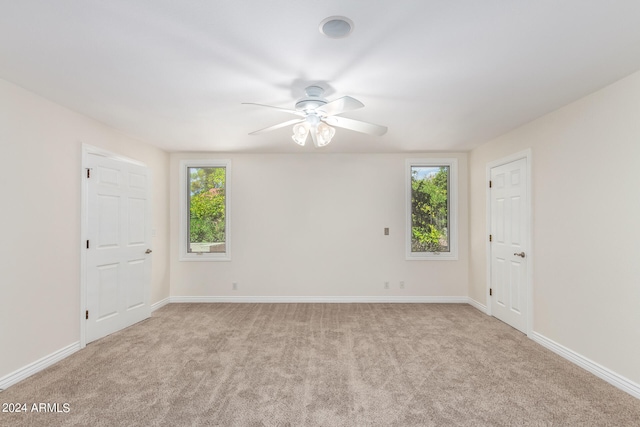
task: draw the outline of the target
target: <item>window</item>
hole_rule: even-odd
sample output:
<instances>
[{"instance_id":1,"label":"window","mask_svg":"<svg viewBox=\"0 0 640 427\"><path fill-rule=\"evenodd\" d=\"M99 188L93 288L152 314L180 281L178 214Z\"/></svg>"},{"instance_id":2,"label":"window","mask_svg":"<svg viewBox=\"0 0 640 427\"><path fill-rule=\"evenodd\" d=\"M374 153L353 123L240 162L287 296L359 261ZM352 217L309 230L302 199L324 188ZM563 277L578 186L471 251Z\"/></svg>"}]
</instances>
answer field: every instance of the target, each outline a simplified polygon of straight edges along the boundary
<instances>
[{"instance_id":1,"label":"window","mask_svg":"<svg viewBox=\"0 0 640 427\"><path fill-rule=\"evenodd\" d=\"M407 242L406 255L407 259L430 259L457 260L457 159L407 159Z\"/></svg>"},{"instance_id":2,"label":"window","mask_svg":"<svg viewBox=\"0 0 640 427\"><path fill-rule=\"evenodd\" d=\"M215 161L180 161L181 185L181 260L207 261L222 260L230 260L230 241L229 237L230 225L229 199L230 195L230 160L217 160Z\"/></svg>"}]
</instances>

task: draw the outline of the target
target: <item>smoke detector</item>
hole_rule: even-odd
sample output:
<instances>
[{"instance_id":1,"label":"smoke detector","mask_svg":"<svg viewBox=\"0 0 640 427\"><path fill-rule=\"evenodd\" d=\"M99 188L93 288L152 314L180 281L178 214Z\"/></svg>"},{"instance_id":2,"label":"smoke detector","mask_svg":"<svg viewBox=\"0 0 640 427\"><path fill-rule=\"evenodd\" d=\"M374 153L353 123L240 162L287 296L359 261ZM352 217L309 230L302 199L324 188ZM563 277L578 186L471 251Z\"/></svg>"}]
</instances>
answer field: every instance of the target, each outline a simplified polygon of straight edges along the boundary
<instances>
[{"instance_id":1,"label":"smoke detector","mask_svg":"<svg viewBox=\"0 0 640 427\"><path fill-rule=\"evenodd\" d=\"M354 25L352 20L343 16L331 16L324 19L320 24L319 29L321 33L330 38L334 38L334 39L347 37L353 31Z\"/></svg>"}]
</instances>

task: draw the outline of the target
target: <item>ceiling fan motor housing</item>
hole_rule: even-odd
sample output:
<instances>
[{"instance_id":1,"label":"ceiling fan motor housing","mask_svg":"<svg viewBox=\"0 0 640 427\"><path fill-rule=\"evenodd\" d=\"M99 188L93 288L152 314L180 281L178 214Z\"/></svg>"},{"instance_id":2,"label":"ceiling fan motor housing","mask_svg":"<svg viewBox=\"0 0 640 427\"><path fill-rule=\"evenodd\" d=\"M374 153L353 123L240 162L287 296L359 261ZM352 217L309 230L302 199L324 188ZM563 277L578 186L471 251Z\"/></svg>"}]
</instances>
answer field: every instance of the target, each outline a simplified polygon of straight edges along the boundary
<instances>
[{"instance_id":1,"label":"ceiling fan motor housing","mask_svg":"<svg viewBox=\"0 0 640 427\"><path fill-rule=\"evenodd\" d=\"M313 111L322 106L327 104L327 100L321 97L324 92L324 89L318 86L308 86L305 90L306 97L299 100L295 105L296 110L301 111Z\"/></svg>"}]
</instances>

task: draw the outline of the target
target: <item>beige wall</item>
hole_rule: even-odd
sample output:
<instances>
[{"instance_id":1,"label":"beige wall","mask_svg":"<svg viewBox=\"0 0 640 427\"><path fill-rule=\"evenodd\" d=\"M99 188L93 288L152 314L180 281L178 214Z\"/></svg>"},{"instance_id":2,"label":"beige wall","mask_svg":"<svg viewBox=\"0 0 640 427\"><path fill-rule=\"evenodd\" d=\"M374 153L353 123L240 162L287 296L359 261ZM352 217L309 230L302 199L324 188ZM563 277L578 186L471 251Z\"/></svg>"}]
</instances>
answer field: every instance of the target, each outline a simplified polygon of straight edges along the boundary
<instances>
[{"instance_id":1,"label":"beige wall","mask_svg":"<svg viewBox=\"0 0 640 427\"><path fill-rule=\"evenodd\" d=\"M220 155L184 153L171 155L171 296L218 296L235 297L252 296L353 297L467 296L468 253L467 154L449 155L459 158L459 261L405 261L405 157L428 157L428 155L327 154L275 155ZM215 157L232 159L232 192L231 196L232 260L228 262L178 262L179 204L179 160L184 159L206 159ZM383 236L384 227L390 227L390 236ZM385 281L391 282L389 291L382 288ZM232 282L238 282L238 291L232 291ZM399 281L405 281L405 289L399 289Z\"/></svg>"},{"instance_id":2,"label":"beige wall","mask_svg":"<svg viewBox=\"0 0 640 427\"><path fill-rule=\"evenodd\" d=\"M145 162L150 168L153 182L152 205L153 211L152 226L157 233L153 241L154 255L152 286L152 303L169 296L168 252L168 153L123 136L106 126L48 101L0 79L0 184L2 188L2 204L0 210L0 318L0 378L41 358L79 341L80 303L80 230L81 150L82 142Z\"/></svg>"},{"instance_id":3,"label":"beige wall","mask_svg":"<svg viewBox=\"0 0 640 427\"><path fill-rule=\"evenodd\" d=\"M486 167L487 163L528 148L532 148L533 222L533 330L639 384L640 381L640 233L640 72L479 147L470 153L470 281L469 296L482 304L486 304Z\"/></svg>"}]
</instances>

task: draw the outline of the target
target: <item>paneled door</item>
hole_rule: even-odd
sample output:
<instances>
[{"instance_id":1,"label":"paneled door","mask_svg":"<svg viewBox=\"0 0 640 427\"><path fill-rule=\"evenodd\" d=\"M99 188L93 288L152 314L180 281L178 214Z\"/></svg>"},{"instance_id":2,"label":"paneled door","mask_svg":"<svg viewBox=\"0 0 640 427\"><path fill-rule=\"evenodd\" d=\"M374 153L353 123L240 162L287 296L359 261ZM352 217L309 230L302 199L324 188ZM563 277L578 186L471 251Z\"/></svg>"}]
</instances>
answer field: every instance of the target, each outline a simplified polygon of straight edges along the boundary
<instances>
[{"instance_id":1,"label":"paneled door","mask_svg":"<svg viewBox=\"0 0 640 427\"><path fill-rule=\"evenodd\" d=\"M490 287L491 312L493 316L527 334L527 276L528 260L527 256L529 231L527 185L527 159L523 158L491 168L490 207L491 236L490 241L491 260Z\"/></svg>"},{"instance_id":2,"label":"paneled door","mask_svg":"<svg viewBox=\"0 0 640 427\"><path fill-rule=\"evenodd\" d=\"M148 171L146 167L125 161L89 153L86 162L86 221L86 267L86 320L85 335L87 343L100 338L150 317L150 285L151 275L150 218L148 192Z\"/></svg>"}]
</instances>

